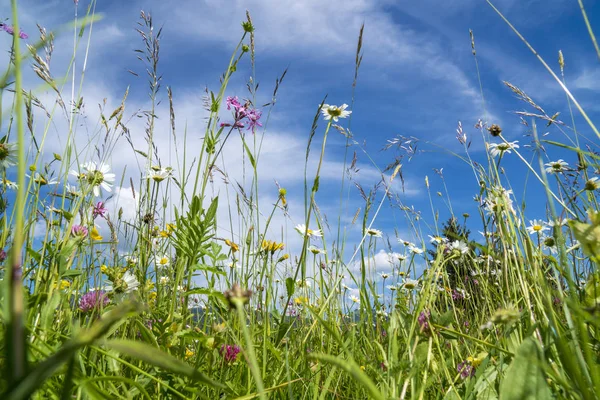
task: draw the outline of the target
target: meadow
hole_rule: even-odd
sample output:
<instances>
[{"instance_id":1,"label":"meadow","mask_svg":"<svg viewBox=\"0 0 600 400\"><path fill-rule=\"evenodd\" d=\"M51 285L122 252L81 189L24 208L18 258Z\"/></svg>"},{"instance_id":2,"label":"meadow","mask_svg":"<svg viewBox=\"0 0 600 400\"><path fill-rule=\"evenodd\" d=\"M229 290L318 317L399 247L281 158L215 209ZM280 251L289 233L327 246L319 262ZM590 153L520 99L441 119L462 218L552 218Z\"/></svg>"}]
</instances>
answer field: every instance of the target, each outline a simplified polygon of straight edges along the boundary
<instances>
[{"instance_id":1,"label":"meadow","mask_svg":"<svg viewBox=\"0 0 600 400\"><path fill-rule=\"evenodd\" d=\"M485 119L458 125L454 138L464 150L454 155L470 166L477 215L456 214L451 210L417 210L402 203L398 191L409 158L421 156L417 138L397 137L384 143L389 159L375 188L363 188L352 181L357 156L349 150L341 171L340 215L324 215L318 202L328 137L342 135L349 147L361 148L349 125L359 112L353 112L354 87L360 83L364 31L357 32L354 81L346 104L315 103L314 120L306 122L306 155L302 221L290 222L286 234L277 221L289 219L288 191L278 183L267 199L258 179L262 145L269 140L269 121L280 93L285 91L286 70L267 89L254 80L256 30L250 12L239 26L240 41L224 64L219 87L205 89L202 107L206 113L202 137L188 137L185 122L177 119L177 103L170 87L163 87L160 65L161 22L143 11L136 26L143 46L136 52L147 82L149 106L144 112L127 109L127 87L117 109L100 104L100 118L93 122L93 141L80 148L81 123L85 103L79 92L86 74L75 74L74 62L61 79L49 72L55 34L41 27L37 33L20 31L17 1L13 0L13 16L0 26L0 33L12 36L11 59L0 79L0 273L2 278L0 296L0 392L3 399L475 399L600 399L600 214L598 200L600 181L599 130L566 85L562 52L549 66L522 36L522 40L563 90L572 115L550 115L523 90L507 82L506 87L528 111L519 114L535 146L527 148L504 138L502 127ZM524 204L505 176L502 162L509 157L520 160L522 171L545 190L540 204ZM90 6L68 29L74 36L73 57L86 57L93 26L104 23ZM377 228L383 204L393 204L411 238ZM111 154L117 146L129 146L142 174L111 170ZM228 179L229 141L237 140L245 176L242 183ZM50 129L56 122L67 128L67 139L62 154L45 152ZM110 211L106 202L123 186L131 187L134 210L121 207ZM235 74L249 75L246 97L231 96L227 85ZM145 148L134 145L128 123L143 119ZM378 271L372 261L380 248L388 249L390 270ZM169 143L155 141L157 119L169 120ZM37 87L23 87L24 69L33 69L39 80ZM560 148L568 161L547 159L545 148ZM346 215L348 196L358 197L362 206ZM562 132L562 142L542 136L542 131L551 128ZM520 33L496 9L498 21L507 25L507 35ZM198 155L184 151L191 140L202 143ZM471 155L471 141L482 141L486 151ZM159 101L169 102L169 115L156 115ZM347 240L347 230L360 230L361 241ZM544 210L545 219L529 219L529 210ZM266 91L271 100L265 104L257 102L257 92ZM430 199L446 195L431 192L428 178L423 184ZM471 33L473 64L477 65L476 37ZM166 146L175 158L159 157ZM575 128L575 117L587 122ZM287 243L291 234L300 245Z\"/></svg>"}]
</instances>

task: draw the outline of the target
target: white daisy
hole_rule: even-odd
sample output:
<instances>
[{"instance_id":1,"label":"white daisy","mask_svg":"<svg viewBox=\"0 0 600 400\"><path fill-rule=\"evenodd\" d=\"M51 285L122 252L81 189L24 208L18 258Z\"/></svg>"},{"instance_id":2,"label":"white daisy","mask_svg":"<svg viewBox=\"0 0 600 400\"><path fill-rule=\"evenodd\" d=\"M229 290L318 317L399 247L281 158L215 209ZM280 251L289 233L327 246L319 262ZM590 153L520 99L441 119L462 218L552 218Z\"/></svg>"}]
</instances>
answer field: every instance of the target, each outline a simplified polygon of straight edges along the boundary
<instances>
[{"instance_id":1,"label":"white daisy","mask_svg":"<svg viewBox=\"0 0 600 400\"><path fill-rule=\"evenodd\" d=\"M349 296L349 299L353 302L357 304L360 304L360 299L356 296L353 295Z\"/></svg>"},{"instance_id":2,"label":"white daisy","mask_svg":"<svg viewBox=\"0 0 600 400\"><path fill-rule=\"evenodd\" d=\"M388 285L387 287L390 291L394 292L393 291L397 290L397 287L393 285Z\"/></svg>"},{"instance_id":3,"label":"white daisy","mask_svg":"<svg viewBox=\"0 0 600 400\"><path fill-rule=\"evenodd\" d=\"M340 107L332 105L324 104L321 109L323 115L325 120L329 120L333 119L333 121L338 122L339 118L345 118L349 116L353 111L345 111L348 106L347 104L342 104Z\"/></svg>"},{"instance_id":4,"label":"white daisy","mask_svg":"<svg viewBox=\"0 0 600 400\"><path fill-rule=\"evenodd\" d=\"M406 240L399 238L397 239L399 243L404 245L405 246L414 246L414 244Z\"/></svg>"},{"instance_id":5,"label":"white daisy","mask_svg":"<svg viewBox=\"0 0 600 400\"><path fill-rule=\"evenodd\" d=\"M549 227L543 222L539 220L532 220L531 222L530 220L530 224L531 225L526 228L529 234L540 234L547 230L549 230Z\"/></svg>"},{"instance_id":6,"label":"white daisy","mask_svg":"<svg viewBox=\"0 0 600 400\"><path fill-rule=\"evenodd\" d=\"M321 237L322 233L320 229L313 230L308 228L307 228L305 224L298 224L295 228L301 235L311 237L316 236Z\"/></svg>"},{"instance_id":7,"label":"white daisy","mask_svg":"<svg viewBox=\"0 0 600 400\"><path fill-rule=\"evenodd\" d=\"M586 182L584 188L586 189L584 190L592 191L600 189L600 183L598 180L600 179L597 177L593 177Z\"/></svg>"},{"instance_id":8,"label":"white daisy","mask_svg":"<svg viewBox=\"0 0 600 400\"><path fill-rule=\"evenodd\" d=\"M17 156L17 143L0 143L0 168L8 169L10 167L17 164L18 161Z\"/></svg>"},{"instance_id":9,"label":"white daisy","mask_svg":"<svg viewBox=\"0 0 600 400\"><path fill-rule=\"evenodd\" d=\"M405 255L401 254L397 254L396 256L400 262L401 262L407 259L408 257Z\"/></svg>"},{"instance_id":10,"label":"white daisy","mask_svg":"<svg viewBox=\"0 0 600 400\"><path fill-rule=\"evenodd\" d=\"M553 161L545 164L546 168L545 169L546 173L550 174L555 173L559 173L563 172L567 170L568 163L564 161L561 159L557 160L559 161Z\"/></svg>"},{"instance_id":11,"label":"white daisy","mask_svg":"<svg viewBox=\"0 0 600 400\"><path fill-rule=\"evenodd\" d=\"M519 145L517 145L518 141L514 141L514 142L501 143L495 144L497 143L492 143L488 145L488 148L492 156L495 157L499 155L503 155L505 153L511 153L511 149L515 149L519 148Z\"/></svg>"},{"instance_id":12,"label":"white daisy","mask_svg":"<svg viewBox=\"0 0 600 400\"><path fill-rule=\"evenodd\" d=\"M447 239L443 237L439 236L435 236L429 235L428 236L430 239L430 243L437 245L448 242L447 241Z\"/></svg>"},{"instance_id":13,"label":"white daisy","mask_svg":"<svg viewBox=\"0 0 600 400\"><path fill-rule=\"evenodd\" d=\"M469 248L467 244L461 241L457 240L457 241L452 242L450 246L451 249L459 251L461 254L465 254L469 252Z\"/></svg>"},{"instance_id":14,"label":"white daisy","mask_svg":"<svg viewBox=\"0 0 600 400\"><path fill-rule=\"evenodd\" d=\"M308 247L307 250L316 255L319 254L326 254L326 252L322 249L318 248L315 246L312 245Z\"/></svg>"},{"instance_id":15,"label":"white daisy","mask_svg":"<svg viewBox=\"0 0 600 400\"><path fill-rule=\"evenodd\" d=\"M389 276L389 274L384 272L381 272L380 275L382 279L387 279Z\"/></svg>"},{"instance_id":16,"label":"white daisy","mask_svg":"<svg viewBox=\"0 0 600 400\"><path fill-rule=\"evenodd\" d=\"M418 280L410 279L405 279L405 280L403 284L403 288L409 290L415 289L418 286L419 282Z\"/></svg>"},{"instance_id":17,"label":"white daisy","mask_svg":"<svg viewBox=\"0 0 600 400\"><path fill-rule=\"evenodd\" d=\"M129 271L127 271L123 276L122 278L126 286L125 292L131 292L135 290L139 287L139 282L135 276Z\"/></svg>"},{"instance_id":18,"label":"white daisy","mask_svg":"<svg viewBox=\"0 0 600 400\"><path fill-rule=\"evenodd\" d=\"M366 233L371 236L378 237L378 238L382 238L383 232L379 230L371 228L369 229L367 229Z\"/></svg>"},{"instance_id":19,"label":"white daisy","mask_svg":"<svg viewBox=\"0 0 600 400\"><path fill-rule=\"evenodd\" d=\"M170 167L164 168L156 167L152 167L148 172L145 178L150 179L158 183L161 182L166 179L170 178L172 174L172 170Z\"/></svg>"},{"instance_id":20,"label":"white daisy","mask_svg":"<svg viewBox=\"0 0 600 400\"><path fill-rule=\"evenodd\" d=\"M156 268L165 268L169 266L170 265L170 261L167 255L156 255L155 258L155 262Z\"/></svg>"},{"instance_id":21,"label":"white daisy","mask_svg":"<svg viewBox=\"0 0 600 400\"><path fill-rule=\"evenodd\" d=\"M81 173L73 170L69 174L76 176L80 181L82 185L86 185L91 187L95 197L100 196L100 190L101 188L108 192L112 191L111 187L115 180L115 174L110 173L110 168L107 164L103 163L98 164L94 162L89 162L80 165Z\"/></svg>"},{"instance_id":22,"label":"white daisy","mask_svg":"<svg viewBox=\"0 0 600 400\"><path fill-rule=\"evenodd\" d=\"M4 178L1 183L8 189L12 190L16 190L18 189L18 185L16 183L5 178Z\"/></svg>"},{"instance_id":23,"label":"white daisy","mask_svg":"<svg viewBox=\"0 0 600 400\"><path fill-rule=\"evenodd\" d=\"M409 250L415 254L421 254L423 253L423 249L416 247L416 246L411 244L408 248Z\"/></svg>"}]
</instances>

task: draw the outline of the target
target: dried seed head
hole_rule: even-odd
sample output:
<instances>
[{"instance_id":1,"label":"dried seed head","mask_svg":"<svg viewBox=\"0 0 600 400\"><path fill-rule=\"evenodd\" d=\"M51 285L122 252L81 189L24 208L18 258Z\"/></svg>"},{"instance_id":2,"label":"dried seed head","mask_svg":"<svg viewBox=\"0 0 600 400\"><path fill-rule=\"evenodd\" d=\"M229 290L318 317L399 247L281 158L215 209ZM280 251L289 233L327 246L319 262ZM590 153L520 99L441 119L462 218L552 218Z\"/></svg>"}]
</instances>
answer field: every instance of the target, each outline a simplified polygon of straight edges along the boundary
<instances>
[{"instance_id":1,"label":"dried seed head","mask_svg":"<svg viewBox=\"0 0 600 400\"><path fill-rule=\"evenodd\" d=\"M561 71L562 73L564 69L564 59L563 55L562 50L559 50L559 55L558 60Z\"/></svg>"},{"instance_id":2,"label":"dried seed head","mask_svg":"<svg viewBox=\"0 0 600 400\"><path fill-rule=\"evenodd\" d=\"M495 124L492 124L488 129L489 133L493 136L496 137L500 135L502 131L501 127Z\"/></svg>"},{"instance_id":3,"label":"dried seed head","mask_svg":"<svg viewBox=\"0 0 600 400\"><path fill-rule=\"evenodd\" d=\"M239 284L235 283L230 289L224 292L224 296L226 299L231 309L236 308L236 303L247 304L249 301L253 291L247 290L242 290Z\"/></svg>"}]
</instances>

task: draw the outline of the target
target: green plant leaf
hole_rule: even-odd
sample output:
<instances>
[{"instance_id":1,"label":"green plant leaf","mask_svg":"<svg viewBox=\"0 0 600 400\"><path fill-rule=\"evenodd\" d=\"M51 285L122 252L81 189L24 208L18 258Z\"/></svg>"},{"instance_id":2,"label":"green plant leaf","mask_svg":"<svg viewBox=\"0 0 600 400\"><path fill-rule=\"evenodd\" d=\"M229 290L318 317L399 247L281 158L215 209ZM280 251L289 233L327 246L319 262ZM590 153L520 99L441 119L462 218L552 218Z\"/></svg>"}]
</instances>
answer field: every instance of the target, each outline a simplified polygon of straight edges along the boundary
<instances>
[{"instance_id":1,"label":"green plant leaf","mask_svg":"<svg viewBox=\"0 0 600 400\"><path fill-rule=\"evenodd\" d=\"M516 351L516 355L512 362L507 369L505 377L500 386L500 400L536 400L551 399L552 397L550 390L543 373L541 364L542 360L538 343L531 337L525 339Z\"/></svg>"},{"instance_id":2,"label":"green plant leaf","mask_svg":"<svg viewBox=\"0 0 600 400\"><path fill-rule=\"evenodd\" d=\"M115 350L121 353L140 360L173 373L186 376L195 381L203 383L217 388L226 389L225 385L211 379L190 365L161 350L146 343L131 340L116 339L104 342L105 347Z\"/></svg>"}]
</instances>

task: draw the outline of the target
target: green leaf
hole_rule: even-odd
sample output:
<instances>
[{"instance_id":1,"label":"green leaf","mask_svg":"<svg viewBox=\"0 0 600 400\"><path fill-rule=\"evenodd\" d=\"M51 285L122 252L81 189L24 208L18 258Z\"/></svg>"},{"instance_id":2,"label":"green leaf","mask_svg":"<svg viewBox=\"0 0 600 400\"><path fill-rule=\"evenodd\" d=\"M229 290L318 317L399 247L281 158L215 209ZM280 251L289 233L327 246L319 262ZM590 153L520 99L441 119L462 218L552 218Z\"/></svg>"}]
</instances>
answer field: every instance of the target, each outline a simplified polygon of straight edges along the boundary
<instances>
[{"instance_id":1,"label":"green leaf","mask_svg":"<svg viewBox=\"0 0 600 400\"><path fill-rule=\"evenodd\" d=\"M340 358L326 354L309 354L308 358L317 360L327 364L331 364L341 369L353 377L355 381L364 387L369 393L371 399L375 399L384 400L384 397L373 382L360 368L353 360Z\"/></svg>"},{"instance_id":2,"label":"green leaf","mask_svg":"<svg viewBox=\"0 0 600 400\"><path fill-rule=\"evenodd\" d=\"M74 277L82 275L85 272L81 269L74 269L72 270L68 270L62 273L61 277L63 278Z\"/></svg>"},{"instance_id":3,"label":"green leaf","mask_svg":"<svg viewBox=\"0 0 600 400\"><path fill-rule=\"evenodd\" d=\"M121 353L145 362L178 375L183 375L188 377L194 381L197 381L217 388L226 389L224 385L211 379L190 365L146 343L129 340L116 339L104 342L106 347L117 351Z\"/></svg>"},{"instance_id":4,"label":"green leaf","mask_svg":"<svg viewBox=\"0 0 600 400\"><path fill-rule=\"evenodd\" d=\"M294 296L293 295L295 291L295 282L293 278L289 277L285 281L287 293L288 297Z\"/></svg>"},{"instance_id":5,"label":"green leaf","mask_svg":"<svg viewBox=\"0 0 600 400\"><path fill-rule=\"evenodd\" d=\"M538 343L531 336L525 339L517 350L516 355L512 362L507 369L505 377L500 386L500 400L535 400L552 399L551 393L543 373L541 364L542 360Z\"/></svg>"}]
</instances>

